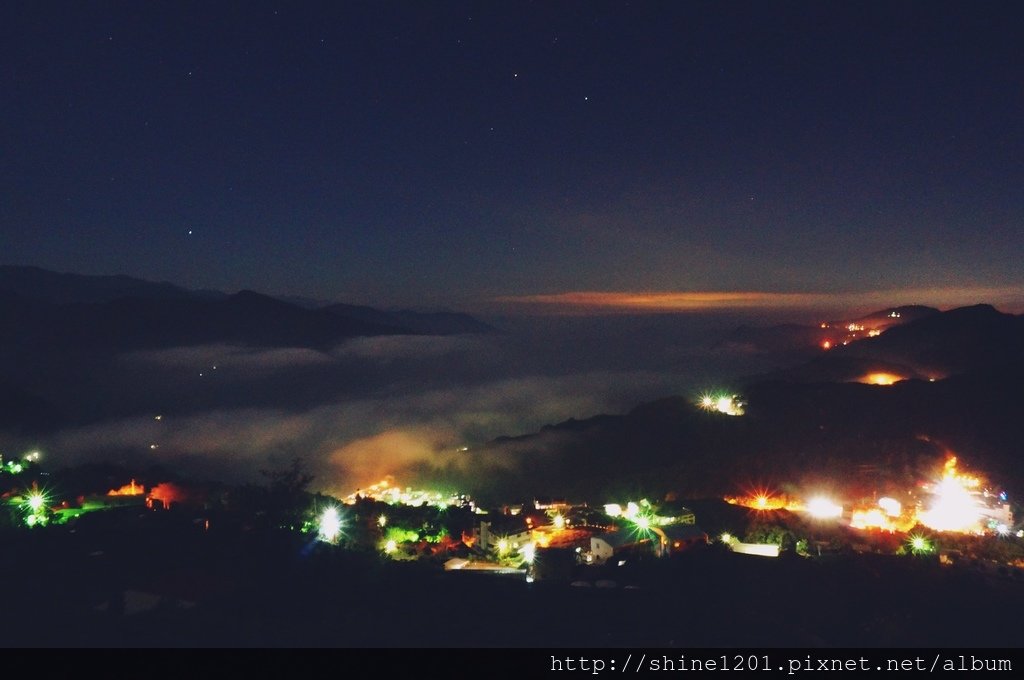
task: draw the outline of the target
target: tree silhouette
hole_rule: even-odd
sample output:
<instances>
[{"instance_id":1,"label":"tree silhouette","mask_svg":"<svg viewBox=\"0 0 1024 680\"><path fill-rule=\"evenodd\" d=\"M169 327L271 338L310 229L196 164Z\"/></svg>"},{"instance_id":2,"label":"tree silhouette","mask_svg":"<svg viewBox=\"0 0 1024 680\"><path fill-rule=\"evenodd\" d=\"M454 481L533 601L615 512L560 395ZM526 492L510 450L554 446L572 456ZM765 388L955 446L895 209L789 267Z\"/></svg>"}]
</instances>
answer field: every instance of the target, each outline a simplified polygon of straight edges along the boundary
<instances>
[{"instance_id":1,"label":"tree silhouette","mask_svg":"<svg viewBox=\"0 0 1024 680\"><path fill-rule=\"evenodd\" d=\"M267 482L264 495L264 509L271 526L294 529L300 527L310 506L310 495L308 488L315 476L306 472L303 460L295 456L286 467L260 470L260 474Z\"/></svg>"}]
</instances>

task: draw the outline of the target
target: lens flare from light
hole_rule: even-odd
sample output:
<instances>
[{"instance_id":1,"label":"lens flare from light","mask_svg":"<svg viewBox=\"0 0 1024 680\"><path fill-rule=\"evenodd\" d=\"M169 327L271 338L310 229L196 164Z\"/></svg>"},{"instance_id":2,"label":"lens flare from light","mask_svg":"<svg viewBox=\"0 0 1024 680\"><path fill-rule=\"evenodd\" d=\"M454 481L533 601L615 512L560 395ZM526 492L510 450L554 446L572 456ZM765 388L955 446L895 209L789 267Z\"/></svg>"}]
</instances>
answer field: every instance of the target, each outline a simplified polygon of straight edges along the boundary
<instances>
[{"instance_id":1,"label":"lens flare from light","mask_svg":"<svg viewBox=\"0 0 1024 680\"><path fill-rule=\"evenodd\" d=\"M323 540L329 542L336 542L341 533L342 523L337 508L331 507L323 511L319 520L319 537Z\"/></svg>"},{"instance_id":2,"label":"lens flare from light","mask_svg":"<svg viewBox=\"0 0 1024 680\"><path fill-rule=\"evenodd\" d=\"M933 547L930 541L924 536L915 534L908 537L908 543L911 549L914 554L926 554L933 551Z\"/></svg>"}]
</instances>

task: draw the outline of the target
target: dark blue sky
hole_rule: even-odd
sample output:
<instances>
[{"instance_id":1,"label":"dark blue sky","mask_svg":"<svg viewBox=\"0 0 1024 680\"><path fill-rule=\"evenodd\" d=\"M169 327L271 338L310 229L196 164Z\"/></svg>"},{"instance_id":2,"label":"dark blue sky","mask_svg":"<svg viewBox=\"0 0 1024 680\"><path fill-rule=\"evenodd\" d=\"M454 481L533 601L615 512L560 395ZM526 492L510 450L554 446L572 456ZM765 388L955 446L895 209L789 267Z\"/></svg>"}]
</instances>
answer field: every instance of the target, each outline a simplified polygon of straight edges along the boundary
<instances>
[{"instance_id":1,"label":"dark blue sky","mask_svg":"<svg viewBox=\"0 0 1024 680\"><path fill-rule=\"evenodd\" d=\"M0 261L87 273L123 273L195 287L243 288L356 302L486 308L494 298L600 291L744 291L821 294L900 290L935 304L987 295L1012 299L1024 286L1024 12L1018 2L956 3L716 2L145 3L7 2L0 11Z\"/></svg>"}]
</instances>

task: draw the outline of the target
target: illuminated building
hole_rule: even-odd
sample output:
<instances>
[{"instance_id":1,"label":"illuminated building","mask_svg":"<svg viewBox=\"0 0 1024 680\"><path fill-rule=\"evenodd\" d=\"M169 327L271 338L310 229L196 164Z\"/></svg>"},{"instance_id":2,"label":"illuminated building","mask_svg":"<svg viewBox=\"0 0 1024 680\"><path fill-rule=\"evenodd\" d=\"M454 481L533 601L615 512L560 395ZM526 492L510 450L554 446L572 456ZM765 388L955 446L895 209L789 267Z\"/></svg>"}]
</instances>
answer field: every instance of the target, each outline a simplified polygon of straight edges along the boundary
<instances>
[{"instance_id":1,"label":"illuminated building","mask_svg":"<svg viewBox=\"0 0 1024 680\"><path fill-rule=\"evenodd\" d=\"M653 535L643 538L629 532L620 530L605 533L591 537L589 554L590 560L593 564L603 564L618 554L628 550L635 550L639 544L650 544Z\"/></svg>"}]
</instances>

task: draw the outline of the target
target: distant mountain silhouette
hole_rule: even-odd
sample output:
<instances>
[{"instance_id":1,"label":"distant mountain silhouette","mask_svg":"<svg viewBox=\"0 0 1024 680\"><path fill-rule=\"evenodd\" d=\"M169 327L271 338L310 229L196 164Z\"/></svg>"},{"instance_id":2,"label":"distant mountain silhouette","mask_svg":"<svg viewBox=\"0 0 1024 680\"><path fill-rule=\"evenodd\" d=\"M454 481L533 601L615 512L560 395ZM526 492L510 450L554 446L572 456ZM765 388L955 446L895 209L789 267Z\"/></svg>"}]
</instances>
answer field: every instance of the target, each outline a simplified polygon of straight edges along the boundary
<instances>
[{"instance_id":1,"label":"distant mountain silhouette","mask_svg":"<svg viewBox=\"0 0 1024 680\"><path fill-rule=\"evenodd\" d=\"M719 343L717 349L748 352L805 352L809 350L820 350L826 341L831 346L839 346L846 342L854 342L868 338L870 331L883 332L893 327L913 322L940 313L936 308L917 305L886 308L855 319L828 321L813 325L786 324L763 327L745 325L739 327Z\"/></svg>"},{"instance_id":2,"label":"distant mountain silhouette","mask_svg":"<svg viewBox=\"0 0 1024 680\"><path fill-rule=\"evenodd\" d=\"M257 293L245 291L222 299L187 297L152 298L126 297L95 303L51 303L32 300L13 294L0 294L0 313L5 317L0 332L0 343L41 351L92 351L102 353L216 343L231 343L258 346L284 346L328 348L352 336L409 333L408 329L341 318L327 313L305 310Z\"/></svg>"},{"instance_id":3,"label":"distant mountain silhouette","mask_svg":"<svg viewBox=\"0 0 1024 680\"><path fill-rule=\"evenodd\" d=\"M887 372L903 378L939 379L956 374L1002 371L1019 371L1024 365L1024 317L1001 313L989 305L978 305L918 316L917 320L892 327L876 337L860 339L847 345L834 346L805 364L757 378L804 382L855 381L872 372Z\"/></svg>"},{"instance_id":4,"label":"distant mountain silhouette","mask_svg":"<svg viewBox=\"0 0 1024 680\"><path fill-rule=\"evenodd\" d=\"M96 303L107 302L126 297L159 299L224 298L225 294L214 291L190 291L166 282L152 282L126 276L94 276L69 273L58 273L36 267L0 265L0 291L10 292L28 300L61 304L74 303Z\"/></svg>"},{"instance_id":5,"label":"distant mountain silhouette","mask_svg":"<svg viewBox=\"0 0 1024 680\"><path fill-rule=\"evenodd\" d=\"M258 346L329 348L350 337L398 334L452 334L493 330L467 315L448 313L383 312L372 308L337 305L324 309L309 309L256 292L244 291L231 295L210 291L191 291L166 283L155 283L123 276L90 276L56 273L33 267L0 266L0 345L24 351L97 351L103 353L213 343L228 343Z\"/></svg>"}]
</instances>

